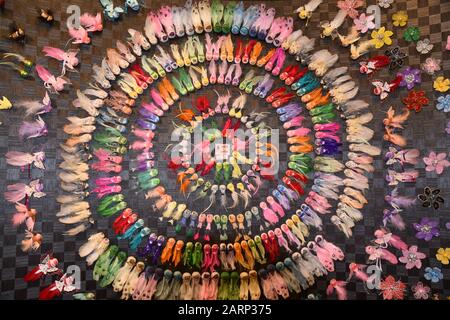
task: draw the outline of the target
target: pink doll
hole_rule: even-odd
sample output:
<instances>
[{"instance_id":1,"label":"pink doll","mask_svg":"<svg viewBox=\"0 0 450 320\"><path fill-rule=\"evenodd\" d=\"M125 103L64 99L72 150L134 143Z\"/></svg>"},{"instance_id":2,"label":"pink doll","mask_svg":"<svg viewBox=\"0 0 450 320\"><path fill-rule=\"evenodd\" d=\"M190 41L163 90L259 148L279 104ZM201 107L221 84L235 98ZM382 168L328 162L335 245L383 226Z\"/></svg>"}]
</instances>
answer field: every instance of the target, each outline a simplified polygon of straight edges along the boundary
<instances>
[{"instance_id":1,"label":"pink doll","mask_svg":"<svg viewBox=\"0 0 450 320\"><path fill-rule=\"evenodd\" d=\"M79 63L79 61L77 57L76 57L79 51L78 49L76 50L70 50L66 51L66 52L60 49L46 46L42 50L45 55L53 58L63 62L62 75L64 75L66 71L66 68L71 71L75 71L74 67L76 67Z\"/></svg>"},{"instance_id":2,"label":"pink doll","mask_svg":"<svg viewBox=\"0 0 450 320\"><path fill-rule=\"evenodd\" d=\"M50 73L47 69L40 65L36 65L36 73L37 71L39 77L44 81L44 85L46 89L50 91L52 93L57 93L63 90L65 84L70 84L70 81L62 76L56 77Z\"/></svg>"}]
</instances>

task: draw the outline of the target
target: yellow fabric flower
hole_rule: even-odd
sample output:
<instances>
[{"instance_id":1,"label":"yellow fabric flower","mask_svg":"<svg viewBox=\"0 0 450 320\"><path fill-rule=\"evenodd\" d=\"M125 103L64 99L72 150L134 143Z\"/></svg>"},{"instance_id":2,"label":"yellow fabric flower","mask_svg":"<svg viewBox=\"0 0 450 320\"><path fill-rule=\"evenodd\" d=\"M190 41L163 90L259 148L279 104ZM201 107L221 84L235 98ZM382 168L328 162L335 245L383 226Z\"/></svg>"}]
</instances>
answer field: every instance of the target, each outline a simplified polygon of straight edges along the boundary
<instances>
[{"instance_id":1,"label":"yellow fabric flower","mask_svg":"<svg viewBox=\"0 0 450 320\"><path fill-rule=\"evenodd\" d=\"M390 37L393 35L393 32L385 29L385 27L382 27L378 30L376 30L372 31L371 35L372 39L371 41L374 45L376 49L378 49L382 48L385 44L387 45L391 45L392 41Z\"/></svg>"},{"instance_id":2,"label":"yellow fabric flower","mask_svg":"<svg viewBox=\"0 0 450 320\"><path fill-rule=\"evenodd\" d=\"M436 78L433 84L434 89L437 91L444 93L450 89L450 79L447 79L442 76L438 76L440 77Z\"/></svg>"},{"instance_id":3,"label":"yellow fabric flower","mask_svg":"<svg viewBox=\"0 0 450 320\"><path fill-rule=\"evenodd\" d=\"M436 259L442 263L444 265L448 265L450 261L450 248L439 248L436 254Z\"/></svg>"},{"instance_id":4,"label":"yellow fabric flower","mask_svg":"<svg viewBox=\"0 0 450 320\"><path fill-rule=\"evenodd\" d=\"M406 12L404 11L399 11L395 13L394 13L392 17L393 25L398 27L398 26L402 27L406 25L408 20L408 16Z\"/></svg>"}]
</instances>

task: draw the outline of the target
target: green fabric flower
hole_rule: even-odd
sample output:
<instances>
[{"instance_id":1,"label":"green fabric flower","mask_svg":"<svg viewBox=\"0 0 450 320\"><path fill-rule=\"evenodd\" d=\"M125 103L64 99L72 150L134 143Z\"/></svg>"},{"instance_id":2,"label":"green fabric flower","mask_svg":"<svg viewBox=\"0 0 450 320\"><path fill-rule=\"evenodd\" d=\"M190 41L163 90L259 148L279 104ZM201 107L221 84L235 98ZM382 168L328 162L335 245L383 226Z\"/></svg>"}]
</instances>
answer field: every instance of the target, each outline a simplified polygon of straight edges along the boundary
<instances>
[{"instance_id":1,"label":"green fabric flower","mask_svg":"<svg viewBox=\"0 0 450 320\"><path fill-rule=\"evenodd\" d=\"M408 42L417 42L420 38L420 31L418 27L408 27L405 32L404 31L403 38Z\"/></svg>"}]
</instances>

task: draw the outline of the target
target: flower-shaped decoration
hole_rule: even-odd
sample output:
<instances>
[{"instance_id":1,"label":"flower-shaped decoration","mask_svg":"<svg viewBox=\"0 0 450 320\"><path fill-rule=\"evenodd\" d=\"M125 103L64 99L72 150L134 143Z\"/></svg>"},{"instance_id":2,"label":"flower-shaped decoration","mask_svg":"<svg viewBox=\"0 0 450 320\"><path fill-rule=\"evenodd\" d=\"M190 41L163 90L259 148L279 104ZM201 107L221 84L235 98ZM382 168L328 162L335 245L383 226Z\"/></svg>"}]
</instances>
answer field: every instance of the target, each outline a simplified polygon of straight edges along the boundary
<instances>
[{"instance_id":1,"label":"flower-shaped decoration","mask_svg":"<svg viewBox=\"0 0 450 320\"><path fill-rule=\"evenodd\" d=\"M435 171L437 174L441 174L446 167L450 166L450 162L446 159L447 155L446 153L442 153L436 154L436 153L432 151L428 156L429 157L424 157L423 160L426 165L425 171L431 172Z\"/></svg>"},{"instance_id":2,"label":"flower-shaped decoration","mask_svg":"<svg viewBox=\"0 0 450 320\"><path fill-rule=\"evenodd\" d=\"M414 294L415 299L421 300L426 300L429 298L430 288L431 287L424 285L422 282L418 281L417 284L412 287L412 290Z\"/></svg>"},{"instance_id":3,"label":"flower-shaped decoration","mask_svg":"<svg viewBox=\"0 0 450 320\"><path fill-rule=\"evenodd\" d=\"M441 70L441 69L440 65L441 61L440 59L437 59L430 57L429 58L428 57L422 65L421 63L421 69L427 73L428 74L432 75L436 72Z\"/></svg>"},{"instance_id":4,"label":"flower-shaped decoration","mask_svg":"<svg viewBox=\"0 0 450 320\"><path fill-rule=\"evenodd\" d=\"M447 41L446 50L450 50L450 34L447 38Z\"/></svg>"},{"instance_id":5,"label":"flower-shaped decoration","mask_svg":"<svg viewBox=\"0 0 450 320\"><path fill-rule=\"evenodd\" d=\"M449 231L450 229L450 222L446 223L446 227Z\"/></svg>"},{"instance_id":6,"label":"flower-shaped decoration","mask_svg":"<svg viewBox=\"0 0 450 320\"><path fill-rule=\"evenodd\" d=\"M395 0L378 0L378 5L382 8L389 8L390 6L394 1Z\"/></svg>"},{"instance_id":7,"label":"flower-shaped decoration","mask_svg":"<svg viewBox=\"0 0 450 320\"><path fill-rule=\"evenodd\" d=\"M450 248L439 248L436 254L436 259L444 265L448 265L450 262Z\"/></svg>"},{"instance_id":8,"label":"flower-shaped decoration","mask_svg":"<svg viewBox=\"0 0 450 320\"><path fill-rule=\"evenodd\" d=\"M416 231L418 231L415 235L417 239L423 239L426 241L430 241L433 237L437 237L439 236L438 221L429 219L430 218L424 217L423 217L420 222L421 223L414 223L413 226Z\"/></svg>"},{"instance_id":9,"label":"flower-shaped decoration","mask_svg":"<svg viewBox=\"0 0 450 320\"><path fill-rule=\"evenodd\" d=\"M385 29L385 27L381 27L380 29L372 31L371 35L372 39L371 41L377 49L382 48L385 44L387 45L391 45L392 41L390 37L393 35L393 32Z\"/></svg>"},{"instance_id":10,"label":"flower-shaped decoration","mask_svg":"<svg viewBox=\"0 0 450 320\"><path fill-rule=\"evenodd\" d=\"M440 76L436 78L433 84L433 86L435 90L443 93L447 92L450 88L450 79L445 78L442 76Z\"/></svg>"},{"instance_id":11,"label":"flower-shaped decoration","mask_svg":"<svg viewBox=\"0 0 450 320\"><path fill-rule=\"evenodd\" d=\"M393 276L389 275L382 282L381 280L380 289L382 292L384 301L385 300L403 300L404 298L404 293L406 288L406 284L405 284L399 280L397 282Z\"/></svg>"},{"instance_id":12,"label":"flower-shaped decoration","mask_svg":"<svg viewBox=\"0 0 450 320\"><path fill-rule=\"evenodd\" d=\"M363 13L358 17L353 20L353 21L356 27L356 29L362 33L366 33L369 30L375 29L375 25L374 21L375 17L374 15L370 15L368 16L364 13Z\"/></svg>"},{"instance_id":13,"label":"flower-shaped decoration","mask_svg":"<svg viewBox=\"0 0 450 320\"><path fill-rule=\"evenodd\" d=\"M430 268L432 267L428 267L426 268L425 269L425 273L424 275L425 279L431 281L432 283L436 283L443 279L443 273L442 273L440 268L436 267Z\"/></svg>"},{"instance_id":14,"label":"flower-shaped decoration","mask_svg":"<svg viewBox=\"0 0 450 320\"><path fill-rule=\"evenodd\" d=\"M407 57L407 54L402 51L401 51L399 47L394 47L396 48L386 50L384 54L390 58L390 65L388 69L393 70L397 68L401 68L403 66L405 58Z\"/></svg>"},{"instance_id":15,"label":"flower-shaped decoration","mask_svg":"<svg viewBox=\"0 0 450 320\"><path fill-rule=\"evenodd\" d=\"M449 112L450 110L450 94L446 94L448 95L438 97L437 101L438 101L436 108L437 110L445 112Z\"/></svg>"},{"instance_id":16,"label":"flower-shaped decoration","mask_svg":"<svg viewBox=\"0 0 450 320\"><path fill-rule=\"evenodd\" d=\"M356 9L364 5L364 1L362 0L341 0L343 1L338 1L337 5L339 9L346 11L348 16L353 19L354 19L358 16L358 12Z\"/></svg>"},{"instance_id":17,"label":"flower-shaped decoration","mask_svg":"<svg viewBox=\"0 0 450 320\"><path fill-rule=\"evenodd\" d=\"M407 108L411 110L415 110L416 112L420 112L423 106L427 105L429 103L429 99L425 96L425 91L421 90L417 91L413 90L411 91L410 91L407 97L403 98L403 102L406 106Z\"/></svg>"},{"instance_id":18,"label":"flower-shaped decoration","mask_svg":"<svg viewBox=\"0 0 450 320\"><path fill-rule=\"evenodd\" d=\"M409 91L413 88L414 88L415 84L420 84L421 82L421 78L420 71L419 69L408 66L404 71L398 73L397 75L402 77L402 81L400 83L401 88L406 86Z\"/></svg>"},{"instance_id":19,"label":"flower-shaped decoration","mask_svg":"<svg viewBox=\"0 0 450 320\"><path fill-rule=\"evenodd\" d=\"M426 54L430 52L433 49L434 45L430 43L430 39L427 38L423 40L419 40L416 45L416 50L421 54Z\"/></svg>"},{"instance_id":20,"label":"flower-shaped decoration","mask_svg":"<svg viewBox=\"0 0 450 320\"><path fill-rule=\"evenodd\" d=\"M418 27L408 27L405 32L404 31L403 38L408 42L415 42L419 40L420 38L420 31Z\"/></svg>"},{"instance_id":21,"label":"flower-shaped decoration","mask_svg":"<svg viewBox=\"0 0 450 320\"><path fill-rule=\"evenodd\" d=\"M418 195L418 199L422 202L422 206L425 207L433 207L434 209L438 209L440 205L440 203L444 203L444 199L440 196L440 189L436 188L437 189L433 189L429 187L425 187L424 189L424 193Z\"/></svg>"},{"instance_id":22,"label":"flower-shaped decoration","mask_svg":"<svg viewBox=\"0 0 450 320\"><path fill-rule=\"evenodd\" d=\"M392 16L393 25L397 27L402 27L406 25L408 20L408 16L406 12L404 11L399 11L395 13Z\"/></svg>"},{"instance_id":23,"label":"flower-shaped decoration","mask_svg":"<svg viewBox=\"0 0 450 320\"><path fill-rule=\"evenodd\" d=\"M425 254L421 252L417 252L418 248L417 246L410 246L408 250L402 250L402 252L403 256L399 258L399 262L406 264L406 269L411 269L415 267L420 270L422 266L422 264L421 260L426 258Z\"/></svg>"}]
</instances>

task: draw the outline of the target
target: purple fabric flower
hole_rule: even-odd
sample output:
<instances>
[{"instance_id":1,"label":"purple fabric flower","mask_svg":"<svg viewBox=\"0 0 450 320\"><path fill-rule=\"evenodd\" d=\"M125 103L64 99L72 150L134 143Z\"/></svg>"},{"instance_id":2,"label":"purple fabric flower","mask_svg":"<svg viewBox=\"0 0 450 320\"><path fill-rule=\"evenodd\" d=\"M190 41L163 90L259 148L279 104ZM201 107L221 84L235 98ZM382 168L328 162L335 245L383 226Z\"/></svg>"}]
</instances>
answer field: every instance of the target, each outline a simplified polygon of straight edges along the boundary
<instances>
[{"instance_id":1,"label":"purple fabric flower","mask_svg":"<svg viewBox=\"0 0 450 320\"><path fill-rule=\"evenodd\" d=\"M417 239L423 239L426 241L430 241L433 237L437 237L440 235L439 232L438 226L439 224L437 220L432 220L426 217L425 217L421 219L420 223L414 223L413 226L416 231L418 231L415 235Z\"/></svg>"},{"instance_id":2,"label":"purple fabric flower","mask_svg":"<svg viewBox=\"0 0 450 320\"><path fill-rule=\"evenodd\" d=\"M428 156L423 158L423 161L426 165L425 171L431 172L435 171L437 175L442 174L442 173L446 167L450 166L450 162L446 159L447 155L446 153L442 153L436 154L436 153L432 151Z\"/></svg>"},{"instance_id":3,"label":"purple fabric flower","mask_svg":"<svg viewBox=\"0 0 450 320\"><path fill-rule=\"evenodd\" d=\"M406 264L406 269L411 269L415 268L419 269L423 266L421 260L426 258L426 254L417 251L419 247L415 246L410 246L408 250L402 250L402 252L403 256L399 258L399 262Z\"/></svg>"},{"instance_id":4,"label":"purple fabric flower","mask_svg":"<svg viewBox=\"0 0 450 320\"><path fill-rule=\"evenodd\" d=\"M408 66L404 71L398 73L397 76L401 76L402 78L402 82L401 80L400 86L405 87L405 85L409 91L413 88L414 88L415 84L420 84L421 82L420 70L419 69Z\"/></svg>"}]
</instances>

